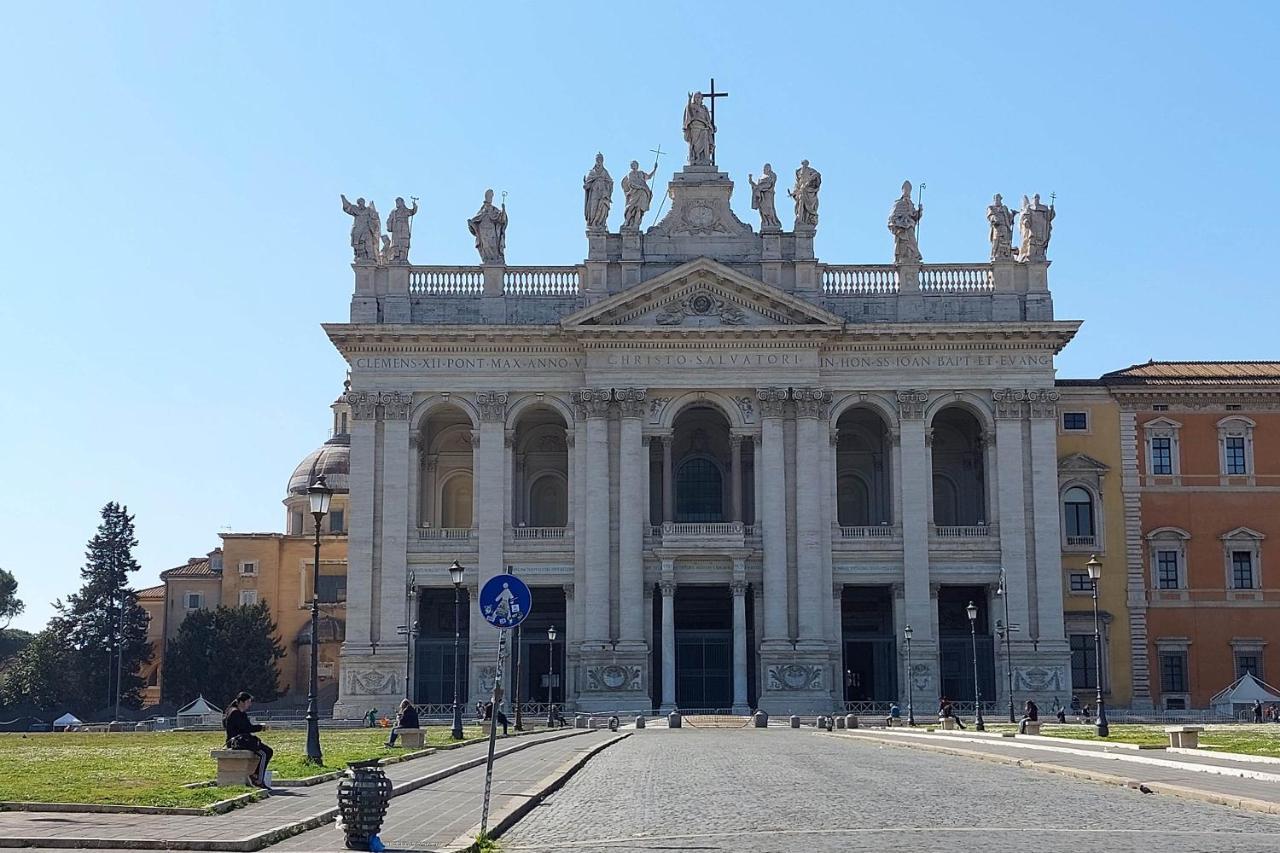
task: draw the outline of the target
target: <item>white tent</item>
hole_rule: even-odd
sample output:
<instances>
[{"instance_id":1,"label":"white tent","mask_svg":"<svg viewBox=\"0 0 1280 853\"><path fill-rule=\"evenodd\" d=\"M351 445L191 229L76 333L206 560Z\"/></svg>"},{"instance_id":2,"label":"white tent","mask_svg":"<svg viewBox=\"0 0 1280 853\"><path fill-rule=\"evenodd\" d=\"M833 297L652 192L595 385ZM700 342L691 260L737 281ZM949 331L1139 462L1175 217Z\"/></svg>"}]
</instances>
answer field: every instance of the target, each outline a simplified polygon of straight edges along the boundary
<instances>
[{"instance_id":1,"label":"white tent","mask_svg":"<svg viewBox=\"0 0 1280 853\"><path fill-rule=\"evenodd\" d=\"M1210 702L1211 708L1216 712L1234 717L1251 709L1256 701L1264 703L1280 702L1280 694L1274 688L1258 679L1251 672L1247 672L1229 686L1213 696Z\"/></svg>"},{"instance_id":2,"label":"white tent","mask_svg":"<svg viewBox=\"0 0 1280 853\"><path fill-rule=\"evenodd\" d=\"M177 712L177 726L182 727L200 725L215 725L220 723L222 718L222 711L212 706L201 696Z\"/></svg>"},{"instance_id":3,"label":"white tent","mask_svg":"<svg viewBox=\"0 0 1280 853\"><path fill-rule=\"evenodd\" d=\"M68 712L55 720L53 723L54 730L65 730L77 726L83 725L82 721L72 714Z\"/></svg>"}]
</instances>

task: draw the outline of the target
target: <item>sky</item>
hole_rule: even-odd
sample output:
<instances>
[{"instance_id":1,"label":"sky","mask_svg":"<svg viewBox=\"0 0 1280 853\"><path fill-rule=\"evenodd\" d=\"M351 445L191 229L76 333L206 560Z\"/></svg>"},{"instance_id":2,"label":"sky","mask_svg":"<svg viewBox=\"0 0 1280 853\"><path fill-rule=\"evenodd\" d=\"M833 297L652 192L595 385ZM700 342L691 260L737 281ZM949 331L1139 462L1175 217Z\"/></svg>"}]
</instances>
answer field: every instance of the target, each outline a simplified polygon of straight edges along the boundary
<instances>
[{"instance_id":1,"label":"sky","mask_svg":"<svg viewBox=\"0 0 1280 853\"><path fill-rule=\"evenodd\" d=\"M1275 359L1276 276L1280 116L1274 57L1280 14L1274 2L1231 3L1230 13L1198 3L665 3L106 3L12 4L0 33L0 253L0 350L13 382L0 407L8 439L0 457L10 487L0 490L0 565L16 574L27 611L13 626L37 631L52 613L51 601L78 588L84 549L104 504L117 499L136 514L140 588L157 582L158 572L216 548L220 531L281 531L286 479L304 455L325 439L346 367L319 326L347 319L351 289L349 225L338 195L373 198L385 215L397 195L422 197L411 257L418 264L476 264L466 224L489 187L507 192L509 263L576 264L585 256L580 179L601 150L615 180L661 145L657 192L682 161L681 116L686 93L717 79L718 165L734 177L737 214L752 223L746 175L771 161L784 185L803 157L824 174L817 256L836 264L892 261L885 219L904 179L926 183L920 244L927 263L986 260L985 208L993 193L1057 195L1050 279L1058 317L1085 321L1058 361L1059 377L1088 377L1149 359ZM611 227L622 219L618 189Z\"/></svg>"}]
</instances>

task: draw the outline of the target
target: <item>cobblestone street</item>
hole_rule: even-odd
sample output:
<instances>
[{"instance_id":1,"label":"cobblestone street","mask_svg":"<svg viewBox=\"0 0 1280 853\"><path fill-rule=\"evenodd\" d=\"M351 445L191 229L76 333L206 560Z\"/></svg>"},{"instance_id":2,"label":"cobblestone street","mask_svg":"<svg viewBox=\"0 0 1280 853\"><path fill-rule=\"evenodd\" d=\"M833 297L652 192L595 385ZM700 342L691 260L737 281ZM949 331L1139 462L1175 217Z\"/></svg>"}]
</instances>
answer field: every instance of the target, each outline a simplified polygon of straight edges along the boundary
<instances>
[{"instance_id":1,"label":"cobblestone street","mask_svg":"<svg viewBox=\"0 0 1280 853\"><path fill-rule=\"evenodd\" d=\"M947 849L1033 849L1038 852L1212 851L1216 853L1250 853L1280 850L1280 817L1207 804L977 760L812 733L786 730L695 730L640 732L600 755L503 837L504 849L512 853L558 853L562 851L741 851L745 853L835 853L857 848L917 853Z\"/></svg>"}]
</instances>

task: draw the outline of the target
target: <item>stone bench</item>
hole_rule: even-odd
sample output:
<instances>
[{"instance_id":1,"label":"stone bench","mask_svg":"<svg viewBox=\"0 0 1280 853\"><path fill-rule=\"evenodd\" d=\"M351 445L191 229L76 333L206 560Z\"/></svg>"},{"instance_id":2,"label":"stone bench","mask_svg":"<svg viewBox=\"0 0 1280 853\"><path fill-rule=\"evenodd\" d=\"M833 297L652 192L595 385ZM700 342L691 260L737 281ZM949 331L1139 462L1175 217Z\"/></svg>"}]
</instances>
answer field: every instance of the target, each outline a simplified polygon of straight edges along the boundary
<instances>
[{"instance_id":1,"label":"stone bench","mask_svg":"<svg viewBox=\"0 0 1280 853\"><path fill-rule=\"evenodd\" d=\"M233 786L251 786L249 779L258 769L259 757L255 752L247 750L225 749L215 749L210 752L211 757L216 760L217 766L216 785L220 787Z\"/></svg>"},{"instance_id":2,"label":"stone bench","mask_svg":"<svg viewBox=\"0 0 1280 853\"><path fill-rule=\"evenodd\" d=\"M891 728L905 726L906 724L905 720L900 717L886 717L886 726Z\"/></svg>"},{"instance_id":3,"label":"stone bench","mask_svg":"<svg viewBox=\"0 0 1280 853\"><path fill-rule=\"evenodd\" d=\"M1041 727L1041 722L1027 720L1022 726L1021 734L1030 735L1040 735Z\"/></svg>"},{"instance_id":4,"label":"stone bench","mask_svg":"<svg viewBox=\"0 0 1280 853\"><path fill-rule=\"evenodd\" d=\"M1199 734L1204 731L1204 726L1183 725L1185 726L1171 726L1164 729L1169 738L1171 748L1197 749Z\"/></svg>"},{"instance_id":5,"label":"stone bench","mask_svg":"<svg viewBox=\"0 0 1280 853\"><path fill-rule=\"evenodd\" d=\"M956 726L954 717L943 717L939 719L939 723L942 729L948 731L955 730Z\"/></svg>"},{"instance_id":6,"label":"stone bench","mask_svg":"<svg viewBox=\"0 0 1280 853\"><path fill-rule=\"evenodd\" d=\"M422 749L425 744L425 730L421 728L398 728L394 730L403 747L407 749Z\"/></svg>"}]
</instances>

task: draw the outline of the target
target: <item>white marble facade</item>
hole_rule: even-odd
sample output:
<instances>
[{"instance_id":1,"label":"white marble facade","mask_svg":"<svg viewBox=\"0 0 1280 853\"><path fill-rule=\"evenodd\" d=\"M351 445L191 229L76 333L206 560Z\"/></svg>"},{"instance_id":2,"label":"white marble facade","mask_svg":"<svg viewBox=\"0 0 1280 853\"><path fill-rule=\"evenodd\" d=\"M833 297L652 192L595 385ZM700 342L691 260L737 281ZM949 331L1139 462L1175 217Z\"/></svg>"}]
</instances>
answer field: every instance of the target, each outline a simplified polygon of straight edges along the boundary
<instances>
[{"instance_id":1,"label":"white marble facade","mask_svg":"<svg viewBox=\"0 0 1280 853\"><path fill-rule=\"evenodd\" d=\"M571 708L596 711L682 706L676 647L683 617L730 632L730 656L703 667L725 675L725 707L783 713L833 710L851 694L906 704L910 676L916 710L927 717L944 688L943 634L956 638L951 588L978 591L997 696L1007 701L1004 646L989 639L1005 608L996 591L1002 567L1007 571L1015 697L1066 700L1071 684L1061 596L1053 360L1079 323L1053 320L1045 262L1006 260L960 265L828 265L813 257L814 231L757 233L728 210L733 183L714 167L688 166L671 181L671 214L646 232L589 230L587 261L572 267L431 267L357 262L350 322L324 327L351 368L352 440L347 623L338 714L389 707L404 694L406 583L411 570L419 588L450 587L447 568L455 558L467 567L469 591L510 565L533 586L563 590L564 699ZM859 630L841 597L869 588L865 611L883 651L875 689L858 683L844 643ZM467 708L490 689L497 631L471 618ZM913 628L909 677L901 631Z\"/></svg>"}]
</instances>

